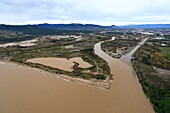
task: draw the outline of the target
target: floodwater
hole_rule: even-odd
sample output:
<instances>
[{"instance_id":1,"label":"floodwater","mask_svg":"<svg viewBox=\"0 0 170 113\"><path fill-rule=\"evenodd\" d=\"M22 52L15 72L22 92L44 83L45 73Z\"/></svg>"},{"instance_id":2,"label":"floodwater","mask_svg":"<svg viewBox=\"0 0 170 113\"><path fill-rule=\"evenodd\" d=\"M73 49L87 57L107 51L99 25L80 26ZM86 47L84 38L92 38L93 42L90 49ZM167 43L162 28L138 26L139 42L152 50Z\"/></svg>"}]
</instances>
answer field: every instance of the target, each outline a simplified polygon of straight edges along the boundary
<instances>
[{"instance_id":1,"label":"floodwater","mask_svg":"<svg viewBox=\"0 0 170 113\"><path fill-rule=\"evenodd\" d=\"M93 65L91 65L87 62L85 62L82 58L78 57L68 59L64 58L55 58L49 57L47 58L35 58L27 60L28 62L37 63L49 66L63 70L67 71L71 71L69 72L73 71L73 68L72 68L74 64L73 62L79 63L79 67L84 68L88 68L92 66Z\"/></svg>"},{"instance_id":2,"label":"floodwater","mask_svg":"<svg viewBox=\"0 0 170 113\"><path fill-rule=\"evenodd\" d=\"M12 46L17 46L18 45L22 47L27 47L37 45L34 43L38 41L38 39L32 39L30 40L22 41L18 42L14 42L10 43L0 44L0 47L5 48L9 46L11 47Z\"/></svg>"},{"instance_id":3,"label":"floodwater","mask_svg":"<svg viewBox=\"0 0 170 113\"><path fill-rule=\"evenodd\" d=\"M39 69L34 69L27 67L22 67L12 63L7 63L0 65L0 113L155 113L148 99L144 94L140 85L136 78L132 75L131 68L119 60L113 58L104 53L101 49L100 46L101 43L97 43L95 46L95 53L105 59L109 64L114 79L111 86L111 89L106 91L98 91L92 88L72 82L67 82L56 78L52 76L48 76L37 70Z\"/></svg>"}]
</instances>

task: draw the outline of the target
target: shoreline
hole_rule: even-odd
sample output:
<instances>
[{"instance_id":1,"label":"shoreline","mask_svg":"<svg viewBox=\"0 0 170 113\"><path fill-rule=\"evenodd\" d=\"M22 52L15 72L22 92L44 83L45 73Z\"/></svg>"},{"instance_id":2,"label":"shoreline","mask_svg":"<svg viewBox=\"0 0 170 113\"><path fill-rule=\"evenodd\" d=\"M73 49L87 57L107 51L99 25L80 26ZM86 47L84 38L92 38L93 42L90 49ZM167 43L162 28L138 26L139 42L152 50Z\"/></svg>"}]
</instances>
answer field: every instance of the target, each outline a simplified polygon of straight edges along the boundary
<instances>
[{"instance_id":1,"label":"shoreline","mask_svg":"<svg viewBox=\"0 0 170 113\"><path fill-rule=\"evenodd\" d=\"M144 96L142 97L141 95L141 98L145 99L148 101L144 104L148 104L148 108L150 108L147 110L151 111L148 113L155 113L154 108L153 110L153 105L150 100L145 94L142 88L142 85L140 84L138 76L133 76L135 73L136 75L136 73L133 67L129 66L127 63L122 61L122 60L114 58L106 53L102 50L101 45L103 42L102 40L100 43L99 41L96 45L96 51L95 54L96 52L99 56L100 57L105 60L108 64L111 69L112 65L114 68L117 68L117 65L115 64L119 63L124 67L126 67L128 69L132 76L129 76L128 79L133 78L133 82L135 82L136 86L138 86L140 89L139 94L142 93L140 94ZM138 49L135 49L139 47L142 46L142 42L143 44L146 40L147 41L148 38L146 39L144 39L141 43L140 41L140 45L138 45L131 51L129 52L132 53L136 51L133 51ZM126 82L122 79L126 79L123 77L124 78L120 77L121 78L120 81L116 81L115 79L115 82L118 82L122 81ZM115 69L113 70L110 71L118 72ZM119 73L120 73L124 74L120 71L119 69ZM113 84L117 85L113 82L112 86L113 85L115 85ZM98 52L97 50L98 48L99 50ZM124 84L120 84L118 85L122 85ZM122 87L124 88L127 86ZM119 78L118 75L117 78ZM131 64L131 59L130 62ZM116 80L116 75L115 78ZM117 74L116 72L115 74Z\"/></svg>"},{"instance_id":2,"label":"shoreline","mask_svg":"<svg viewBox=\"0 0 170 113\"><path fill-rule=\"evenodd\" d=\"M50 77L54 77L58 79L60 79L67 82L71 82L86 86L87 86L94 89L98 91L105 91L110 89L111 88L111 84L112 80L97 80L93 79L89 80L81 78L68 76L69 75L59 74L51 73L47 71L37 68L32 67L28 65L22 64L16 62L6 61L1 61L0 59L0 63L3 62L3 64L2 65L6 63L14 64L15 65L19 68L30 69L35 70L45 75Z\"/></svg>"}]
</instances>

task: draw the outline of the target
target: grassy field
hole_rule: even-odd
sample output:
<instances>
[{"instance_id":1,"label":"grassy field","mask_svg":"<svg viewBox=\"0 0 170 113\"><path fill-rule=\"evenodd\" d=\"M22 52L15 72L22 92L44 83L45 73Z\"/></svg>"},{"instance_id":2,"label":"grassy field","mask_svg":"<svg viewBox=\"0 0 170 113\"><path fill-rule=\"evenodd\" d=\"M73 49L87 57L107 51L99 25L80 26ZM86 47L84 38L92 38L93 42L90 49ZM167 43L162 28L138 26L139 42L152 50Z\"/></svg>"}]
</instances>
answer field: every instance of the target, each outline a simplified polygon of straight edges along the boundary
<instances>
[{"instance_id":1,"label":"grassy field","mask_svg":"<svg viewBox=\"0 0 170 113\"><path fill-rule=\"evenodd\" d=\"M166 57L170 59L170 47L159 47L160 50L164 53Z\"/></svg>"}]
</instances>

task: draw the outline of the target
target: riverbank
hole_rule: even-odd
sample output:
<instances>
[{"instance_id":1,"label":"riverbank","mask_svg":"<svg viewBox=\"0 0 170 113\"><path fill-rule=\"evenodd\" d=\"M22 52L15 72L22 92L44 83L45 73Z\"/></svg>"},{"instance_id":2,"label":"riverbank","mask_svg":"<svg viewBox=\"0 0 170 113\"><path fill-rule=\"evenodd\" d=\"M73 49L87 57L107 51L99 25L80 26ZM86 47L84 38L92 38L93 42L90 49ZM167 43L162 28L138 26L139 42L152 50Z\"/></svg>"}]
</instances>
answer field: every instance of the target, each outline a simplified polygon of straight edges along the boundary
<instances>
[{"instance_id":1,"label":"riverbank","mask_svg":"<svg viewBox=\"0 0 170 113\"><path fill-rule=\"evenodd\" d=\"M167 72L170 70L167 70L159 69L159 71L155 68L155 64L158 64L159 62L163 63L159 66L161 66L168 69L167 64L168 66L168 62L164 62L169 60L164 56L163 55L157 56L156 52L157 53L162 54L161 51L158 50L156 46L150 46L146 44L145 43L134 56L133 61L132 59L133 66L138 76L140 82L142 86L145 93L151 101L153 105L156 112L159 113L169 113L170 109L170 89L169 91L170 85L170 73ZM155 60L156 62L156 63L154 62ZM162 72L164 73L159 73Z\"/></svg>"},{"instance_id":2,"label":"riverbank","mask_svg":"<svg viewBox=\"0 0 170 113\"><path fill-rule=\"evenodd\" d=\"M128 109L127 108L127 104L130 109L134 104L137 109L136 113L154 113L153 107L152 106L149 100L145 95L139 82L137 78L133 76L132 68L127 65L126 64L122 62L118 59L113 58L104 52L103 52L101 48L101 43L103 42L100 42L96 44L94 48L95 52L95 53L107 62L111 70L111 74L113 74L113 77L114 79L111 86L111 90L115 92L116 94L119 94L119 96L117 95L117 98L121 98L121 100L126 107L124 105L124 109L128 110L126 112L126 113L130 113ZM142 106L145 107L145 111L143 108L140 107ZM130 104L126 102L131 102ZM139 104L140 106L138 106ZM130 112L132 113L132 111Z\"/></svg>"},{"instance_id":3,"label":"riverbank","mask_svg":"<svg viewBox=\"0 0 170 113\"><path fill-rule=\"evenodd\" d=\"M18 68L23 69L29 69L34 70L43 74L43 75L47 75L47 76L63 80L67 82L77 83L78 84L93 88L94 89L98 91L105 91L110 89L111 88L111 84L112 80L108 79L104 80L88 79L78 78L79 77L70 76L62 74L57 74L50 72L42 70L42 69L30 67L30 66L15 62L4 61L0 61L0 65L9 64L16 65Z\"/></svg>"}]
</instances>

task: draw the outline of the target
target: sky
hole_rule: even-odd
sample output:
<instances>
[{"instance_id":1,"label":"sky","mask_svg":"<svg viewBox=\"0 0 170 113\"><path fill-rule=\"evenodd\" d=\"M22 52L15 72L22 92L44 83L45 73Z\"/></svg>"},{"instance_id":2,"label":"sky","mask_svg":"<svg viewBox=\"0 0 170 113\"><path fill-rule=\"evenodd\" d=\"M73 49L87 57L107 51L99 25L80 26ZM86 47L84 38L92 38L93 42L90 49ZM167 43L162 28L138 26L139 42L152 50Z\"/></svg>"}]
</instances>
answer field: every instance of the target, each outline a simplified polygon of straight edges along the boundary
<instances>
[{"instance_id":1,"label":"sky","mask_svg":"<svg viewBox=\"0 0 170 113\"><path fill-rule=\"evenodd\" d=\"M89 24L110 25L117 25L140 24L160 24L170 23L170 0L0 0L0 24L9 24L13 25L20 24L18 25L27 24L38 24L42 23L61 24L66 23L64 24L75 23Z\"/></svg>"}]
</instances>

